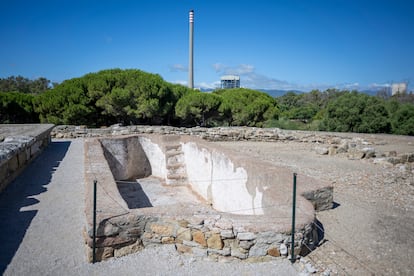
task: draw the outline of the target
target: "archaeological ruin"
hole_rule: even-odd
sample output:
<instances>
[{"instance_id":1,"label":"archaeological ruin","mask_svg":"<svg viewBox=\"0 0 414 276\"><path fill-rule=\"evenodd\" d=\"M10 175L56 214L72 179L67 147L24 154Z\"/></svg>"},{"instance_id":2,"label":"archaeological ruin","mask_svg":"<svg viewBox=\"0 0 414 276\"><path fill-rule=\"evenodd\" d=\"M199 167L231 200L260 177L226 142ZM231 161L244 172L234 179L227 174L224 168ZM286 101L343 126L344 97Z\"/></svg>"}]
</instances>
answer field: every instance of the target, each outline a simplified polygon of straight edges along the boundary
<instances>
[{"instance_id":1,"label":"archaeological ruin","mask_svg":"<svg viewBox=\"0 0 414 276\"><path fill-rule=\"evenodd\" d=\"M192 254L198 257L251 259L262 260L282 255L280 248L290 247L292 210L292 172L284 168L280 168L259 160L252 160L194 136L178 135L140 134L134 135L89 138L85 140L86 218L85 237L88 248L88 259L92 261L92 209L93 181L97 180L97 220L96 259L101 260L121 256L135 252L147 247L165 244L175 244L179 252ZM315 225L315 211L332 208L333 198L332 185L300 174L296 204L295 254L301 254L318 243Z\"/></svg>"}]
</instances>

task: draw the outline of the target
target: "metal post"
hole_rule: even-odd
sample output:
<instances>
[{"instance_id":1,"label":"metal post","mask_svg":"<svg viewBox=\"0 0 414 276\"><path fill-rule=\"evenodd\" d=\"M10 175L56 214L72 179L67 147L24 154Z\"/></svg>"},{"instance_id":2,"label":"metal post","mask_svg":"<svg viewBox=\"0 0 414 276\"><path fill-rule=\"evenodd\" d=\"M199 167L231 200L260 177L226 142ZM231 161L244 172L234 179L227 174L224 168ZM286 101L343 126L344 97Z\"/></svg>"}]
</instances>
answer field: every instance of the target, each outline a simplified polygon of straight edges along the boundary
<instances>
[{"instance_id":1,"label":"metal post","mask_svg":"<svg viewBox=\"0 0 414 276\"><path fill-rule=\"evenodd\" d=\"M294 237L295 233L295 216L296 198L296 179L297 175L295 172L293 175L293 191L292 217L292 223L291 242L291 262L294 263L295 261L294 247L295 243Z\"/></svg>"},{"instance_id":2,"label":"metal post","mask_svg":"<svg viewBox=\"0 0 414 276\"><path fill-rule=\"evenodd\" d=\"M96 204L97 186L97 180L94 180L93 185L94 192L93 190L93 231L92 250L93 248L92 257L92 263L95 263L96 261Z\"/></svg>"}]
</instances>

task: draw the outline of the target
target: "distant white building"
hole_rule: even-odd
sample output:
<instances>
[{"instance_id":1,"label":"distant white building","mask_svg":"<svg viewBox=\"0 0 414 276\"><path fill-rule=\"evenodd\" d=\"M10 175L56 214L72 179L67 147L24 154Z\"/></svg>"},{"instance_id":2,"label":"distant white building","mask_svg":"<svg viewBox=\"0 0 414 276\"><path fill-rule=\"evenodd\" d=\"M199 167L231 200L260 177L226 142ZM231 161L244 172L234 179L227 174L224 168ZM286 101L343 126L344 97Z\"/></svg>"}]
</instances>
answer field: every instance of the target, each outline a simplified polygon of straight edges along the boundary
<instances>
[{"instance_id":1,"label":"distant white building","mask_svg":"<svg viewBox=\"0 0 414 276\"><path fill-rule=\"evenodd\" d=\"M221 88L223 89L236 88L240 88L240 76L234 75L225 75L221 77Z\"/></svg>"},{"instance_id":2,"label":"distant white building","mask_svg":"<svg viewBox=\"0 0 414 276\"><path fill-rule=\"evenodd\" d=\"M392 95L401 94L405 94L407 91L407 83L405 82L401 82L403 83L394 83L391 85L391 89Z\"/></svg>"}]
</instances>

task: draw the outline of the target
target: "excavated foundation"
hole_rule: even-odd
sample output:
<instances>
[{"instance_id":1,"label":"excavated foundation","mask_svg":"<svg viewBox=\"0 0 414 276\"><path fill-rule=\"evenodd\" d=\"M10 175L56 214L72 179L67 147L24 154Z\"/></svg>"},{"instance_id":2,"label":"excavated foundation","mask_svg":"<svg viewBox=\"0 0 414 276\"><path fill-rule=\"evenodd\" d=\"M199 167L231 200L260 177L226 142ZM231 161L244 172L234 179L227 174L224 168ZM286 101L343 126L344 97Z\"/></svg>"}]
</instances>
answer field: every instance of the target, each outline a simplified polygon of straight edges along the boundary
<instances>
[{"instance_id":1,"label":"excavated foundation","mask_svg":"<svg viewBox=\"0 0 414 276\"><path fill-rule=\"evenodd\" d=\"M92 257L92 210L93 182L97 179L97 261L133 253L146 247L167 244L175 244L178 251L202 257L222 258L231 256L241 259L263 259L280 256L280 248L291 247L292 183L292 172L285 168L276 167L269 163L244 157L198 138L189 136L147 135L87 139L85 143L86 163L86 212L87 222L85 232L89 262ZM303 175L298 175L297 182L295 249L296 255L313 248L318 243L315 224L315 210L331 209L333 202L333 189L331 185Z\"/></svg>"}]
</instances>

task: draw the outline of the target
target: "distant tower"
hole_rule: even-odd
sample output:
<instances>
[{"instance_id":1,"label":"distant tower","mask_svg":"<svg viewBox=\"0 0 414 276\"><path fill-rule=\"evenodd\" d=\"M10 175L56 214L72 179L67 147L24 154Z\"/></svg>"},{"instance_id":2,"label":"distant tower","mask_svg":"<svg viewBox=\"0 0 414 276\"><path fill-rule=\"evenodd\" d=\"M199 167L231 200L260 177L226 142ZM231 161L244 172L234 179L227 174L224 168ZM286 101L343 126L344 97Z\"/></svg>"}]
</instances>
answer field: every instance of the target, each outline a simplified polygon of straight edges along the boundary
<instances>
[{"instance_id":1,"label":"distant tower","mask_svg":"<svg viewBox=\"0 0 414 276\"><path fill-rule=\"evenodd\" d=\"M221 88L223 89L240 88L240 76L234 75L225 75L221 77Z\"/></svg>"},{"instance_id":2,"label":"distant tower","mask_svg":"<svg viewBox=\"0 0 414 276\"><path fill-rule=\"evenodd\" d=\"M399 94L406 94L407 90L408 83L406 82L402 82L400 83L393 83L391 86L392 96Z\"/></svg>"},{"instance_id":3,"label":"distant tower","mask_svg":"<svg viewBox=\"0 0 414 276\"><path fill-rule=\"evenodd\" d=\"M192 10L190 10L189 15L189 68L188 83L188 87L192 89L193 87L194 89L193 67L193 38L194 18L194 11Z\"/></svg>"}]
</instances>

